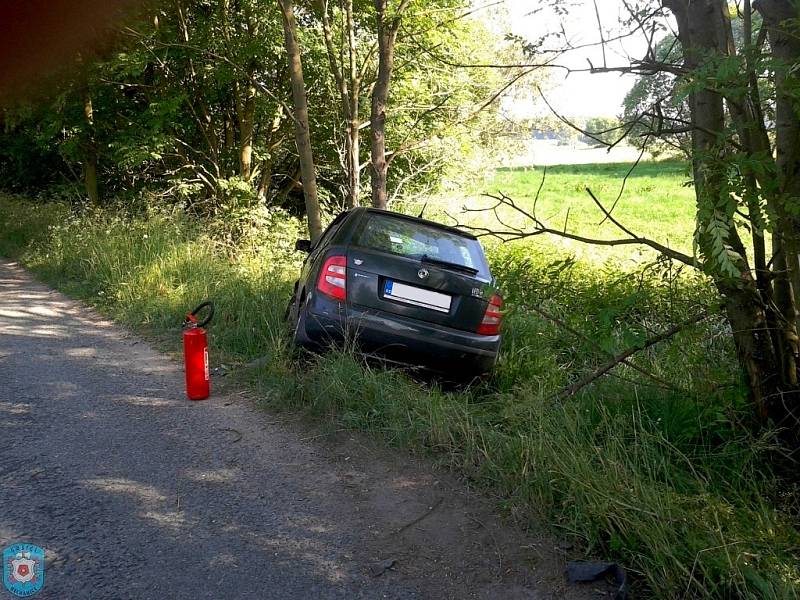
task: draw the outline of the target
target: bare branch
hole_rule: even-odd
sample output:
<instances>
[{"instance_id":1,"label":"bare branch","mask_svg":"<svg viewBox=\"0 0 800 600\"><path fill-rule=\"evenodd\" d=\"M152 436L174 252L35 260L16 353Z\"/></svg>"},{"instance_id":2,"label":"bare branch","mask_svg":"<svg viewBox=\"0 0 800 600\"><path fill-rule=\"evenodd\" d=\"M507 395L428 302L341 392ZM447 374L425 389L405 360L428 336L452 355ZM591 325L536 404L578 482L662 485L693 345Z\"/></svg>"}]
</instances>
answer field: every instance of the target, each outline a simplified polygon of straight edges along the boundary
<instances>
[{"instance_id":1,"label":"bare branch","mask_svg":"<svg viewBox=\"0 0 800 600\"><path fill-rule=\"evenodd\" d=\"M613 212L623 195L628 181L633 172L638 166L643 158L647 148L649 137L646 136L646 138L643 144L640 152L635 162L631 166L625 175L621 184L619 192L614 202L608 212L609 214ZM609 217L604 217L604 219L600 221L599 225L602 225Z\"/></svg>"},{"instance_id":2,"label":"bare branch","mask_svg":"<svg viewBox=\"0 0 800 600\"><path fill-rule=\"evenodd\" d=\"M563 399L574 395L583 388L592 383L622 363L631 364L626 362L628 358L639 352L647 349L674 336L688 327L704 320L708 317L708 313L704 313L675 325L666 331L650 338L641 345L634 346L616 355L608 362L593 372L554 395L554 399Z\"/></svg>"},{"instance_id":3,"label":"bare branch","mask_svg":"<svg viewBox=\"0 0 800 600\"><path fill-rule=\"evenodd\" d=\"M552 235L591 245L606 246L617 246L634 245L647 246L666 257L690 266L697 267L697 262L693 257L673 249L653 240L636 235L616 221L589 190L590 194L602 213L629 237L611 240L591 238L571 233L566 230L566 222L564 230L554 229L548 226L533 213L521 207L510 197L502 193L498 195L485 194L486 197L496 200L496 204L490 208L482 208L472 209L464 206L463 212L467 213L491 211L497 216L497 210L502 206L509 207L526 218L533 225L533 229L524 230L516 227L511 227L497 219L506 229L497 230L486 227L474 226L466 224L457 224L456 226L469 230L474 233L477 237L490 236L507 241L524 239L541 235Z\"/></svg>"},{"instance_id":4,"label":"bare branch","mask_svg":"<svg viewBox=\"0 0 800 600\"><path fill-rule=\"evenodd\" d=\"M611 351L606 349L592 338L572 327L563 320L536 306L528 306L527 308L532 311L555 324L569 333L587 342L598 351L614 358L615 354ZM632 362L627 358L623 358L620 362L623 364L665 387L677 391L683 391L678 388L669 382Z\"/></svg>"},{"instance_id":5,"label":"bare branch","mask_svg":"<svg viewBox=\"0 0 800 600\"><path fill-rule=\"evenodd\" d=\"M604 34L602 23L599 10L597 5L597 1L593 0L594 9L596 17L598 27L598 31L600 36L600 46L602 51L603 61L603 67L607 66L606 51L606 47L607 43L605 39Z\"/></svg>"}]
</instances>

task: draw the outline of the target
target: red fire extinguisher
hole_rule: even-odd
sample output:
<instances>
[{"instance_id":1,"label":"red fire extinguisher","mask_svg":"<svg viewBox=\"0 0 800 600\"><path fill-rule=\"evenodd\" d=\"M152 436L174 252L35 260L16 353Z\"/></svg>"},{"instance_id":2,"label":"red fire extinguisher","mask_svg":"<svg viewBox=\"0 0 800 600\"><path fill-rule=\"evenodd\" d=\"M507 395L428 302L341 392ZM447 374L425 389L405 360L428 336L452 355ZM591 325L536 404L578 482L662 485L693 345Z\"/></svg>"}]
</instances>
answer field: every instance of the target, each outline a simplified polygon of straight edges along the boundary
<instances>
[{"instance_id":1,"label":"red fire extinguisher","mask_svg":"<svg viewBox=\"0 0 800 600\"><path fill-rule=\"evenodd\" d=\"M189 400L202 400L208 398L210 391L210 384L207 334L205 328L210 322L214 314L214 305L210 302L204 302L191 312L187 314L184 323L183 339L184 349L186 388ZM208 313L204 320L198 321L197 314L207 307Z\"/></svg>"}]
</instances>

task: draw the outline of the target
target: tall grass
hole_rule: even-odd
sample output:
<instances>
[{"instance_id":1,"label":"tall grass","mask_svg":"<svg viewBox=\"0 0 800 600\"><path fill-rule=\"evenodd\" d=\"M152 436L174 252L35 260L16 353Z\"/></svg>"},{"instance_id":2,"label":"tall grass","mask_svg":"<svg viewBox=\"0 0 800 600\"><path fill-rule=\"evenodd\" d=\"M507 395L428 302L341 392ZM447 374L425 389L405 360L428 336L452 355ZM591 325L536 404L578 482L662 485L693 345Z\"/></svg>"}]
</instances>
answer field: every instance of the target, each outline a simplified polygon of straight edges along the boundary
<instances>
[{"instance_id":1,"label":"tall grass","mask_svg":"<svg viewBox=\"0 0 800 600\"><path fill-rule=\"evenodd\" d=\"M366 430L392 444L426 451L492 492L521 523L548 521L583 551L619 560L635 574L637 593L662 598L797 598L800 585L800 534L794 519L798 507L787 483L774 476L765 457L774 447L770 436L747 433L748 409L723 321L713 315L713 295L703 281L659 263L632 272L575 261L540 245L493 247L490 259L511 307L500 361L493 379L456 392L416 381L401 372L365 363L352 353L336 352L295 362L289 351L283 313L298 264L290 249L299 225L281 213L261 214L261 233L238 235L233 246L221 223L210 227L166 209L149 209L133 214L112 210L77 211L58 204L41 205L6 198L0 199L0 251L17 256L42 278L94 304L118 320L151 336L175 332L186 310L207 297L217 302L218 316L211 328L215 360L238 366L241 377L258 388L266 405L302 411L340 427ZM655 375L656 381L625 365L570 399L556 400L554 394L609 359L607 354L629 346L700 310L711 310L711 318L634 357L634 365ZM561 324L542 317L542 310Z\"/></svg>"},{"instance_id":2,"label":"tall grass","mask_svg":"<svg viewBox=\"0 0 800 600\"><path fill-rule=\"evenodd\" d=\"M292 273L298 264L291 250L298 226L283 213L275 213L273 222L264 228L282 239L258 254L246 252L235 258L229 253L230 247L212 235L220 231L215 225L196 221L178 211L154 210L134 215L112 210L92 210L71 211L61 204L38 206L32 214L29 205L5 200L3 204L3 240L6 231L31 233L31 245L24 251L17 242L2 247L14 251L42 278L77 296L87 299L124 324L156 334L178 329L185 313L205 299L212 298L216 304L215 341L227 359L248 359L263 355L266 349L278 350L285 342L282 318L291 287Z\"/></svg>"}]
</instances>

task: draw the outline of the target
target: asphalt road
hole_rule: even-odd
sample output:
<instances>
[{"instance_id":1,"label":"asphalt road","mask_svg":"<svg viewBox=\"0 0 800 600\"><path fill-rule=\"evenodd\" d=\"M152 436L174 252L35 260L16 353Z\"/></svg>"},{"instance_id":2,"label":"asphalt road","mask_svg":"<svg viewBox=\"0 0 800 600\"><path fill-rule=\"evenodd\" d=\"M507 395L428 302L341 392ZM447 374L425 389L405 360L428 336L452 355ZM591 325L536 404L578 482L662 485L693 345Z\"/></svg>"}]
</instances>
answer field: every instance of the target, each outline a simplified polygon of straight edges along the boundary
<instances>
[{"instance_id":1,"label":"asphalt road","mask_svg":"<svg viewBox=\"0 0 800 600\"><path fill-rule=\"evenodd\" d=\"M64 600L93 599L197 599L518 598L562 597L564 591L540 583L552 570L532 579L500 553L500 544L521 548L524 543L487 529L488 517L476 517L465 504L452 504L452 494L436 494L436 476L398 474L391 465L379 468L357 454L331 452L285 427L236 394L193 403L185 399L180 365L85 307L38 283L14 263L0 261L0 548L15 542L34 543L47 549L46 585L37 597ZM370 569L381 559L399 559L394 568L377 577ZM411 517L438 512L423 531ZM447 510L434 505L435 498L446 499ZM359 470L351 465L359 460L366 464ZM0 586L0 598L12 597Z\"/></svg>"}]
</instances>

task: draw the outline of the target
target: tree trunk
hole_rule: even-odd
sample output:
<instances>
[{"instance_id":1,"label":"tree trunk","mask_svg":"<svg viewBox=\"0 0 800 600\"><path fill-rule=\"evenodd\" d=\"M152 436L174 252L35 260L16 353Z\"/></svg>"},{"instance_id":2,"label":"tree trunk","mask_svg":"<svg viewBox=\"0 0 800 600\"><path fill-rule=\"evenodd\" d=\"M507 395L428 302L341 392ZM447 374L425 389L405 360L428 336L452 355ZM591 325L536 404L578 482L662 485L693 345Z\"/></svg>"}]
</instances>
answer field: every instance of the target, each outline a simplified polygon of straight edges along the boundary
<instances>
[{"instance_id":1,"label":"tree trunk","mask_svg":"<svg viewBox=\"0 0 800 600\"><path fill-rule=\"evenodd\" d=\"M729 232L728 245L741 257L736 265L741 276L735 276L713 265L715 250L709 233L701 230L698 236L700 249L711 263L708 270L725 302L726 313L731 327L740 362L747 376L758 419L764 422L769 415L768 399L774 391L775 356L764 310L747 258L732 218L720 213L717 218L726 219ZM698 207L714 205L714 200L724 197L725 181L725 165L721 159L724 153L725 115L723 97L717 90L697 86L690 95L692 127L692 143L693 175ZM680 41L684 51L684 65L690 72L700 68L709 57L729 55L732 49L728 10L725 0L663 0L663 5L672 11L677 20Z\"/></svg>"},{"instance_id":2,"label":"tree trunk","mask_svg":"<svg viewBox=\"0 0 800 600\"><path fill-rule=\"evenodd\" d=\"M239 153L240 175L244 180L249 181L252 174L252 165L253 135L255 123L255 111L256 91L254 86L250 85L247 92L247 96L242 103L242 107L239 126L240 130L240 144Z\"/></svg>"},{"instance_id":3,"label":"tree trunk","mask_svg":"<svg viewBox=\"0 0 800 600\"><path fill-rule=\"evenodd\" d=\"M310 134L307 100L303 74L300 50L297 39L297 27L294 15L293 0L277 0L282 12L286 46L294 105L295 134L300 164L310 239L314 242L319 239L322 233L321 219Z\"/></svg>"},{"instance_id":4,"label":"tree trunk","mask_svg":"<svg viewBox=\"0 0 800 600\"><path fill-rule=\"evenodd\" d=\"M754 4L761 14L767 27L773 57L777 59L774 78L776 94L775 117L778 193L780 200L777 209L780 220L780 232L786 251L787 268L795 295L800 291L800 264L797 259L800 248L800 219L792 214L788 203L794 203L800 196L800 116L796 106L796 91L800 83L800 78L796 72L796 66L800 58L800 44L795 31L797 26L790 22L800 17L800 7L791 0L761 0Z\"/></svg>"},{"instance_id":5,"label":"tree trunk","mask_svg":"<svg viewBox=\"0 0 800 600\"><path fill-rule=\"evenodd\" d=\"M800 114L796 101L796 91L800 82L796 67L800 59L800 42L796 34L796 21L800 13L800 6L794 0L760 0L753 4L763 18L775 63L774 80L776 95L775 113L777 180L777 226L772 236L777 241L776 264L772 270L778 274L789 274L776 279L776 290L785 326L782 331L786 346L792 350L784 357L781 381L783 385L778 401L772 403L770 409L773 419L794 429L796 437L800 439L800 402L797 391L798 341L797 328L799 312L796 305L800 288L800 221L796 212L796 204L800 194ZM793 390L794 394L783 393L788 389Z\"/></svg>"},{"instance_id":6,"label":"tree trunk","mask_svg":"<svg viewBox=\"0 0 800 600\"><path fill-rule=\"evenodd\" d=\"M359 205L360 185L360 128L359 109L361 85L357 70L357 49L355 35L355 24L353 14L353 0L345 0L346 25L348 40L348 47L350 103L348 110L349 122L348 126L347 165L349 177L348 186L349 196L347 204L350 209Z\"/></svg>"},{"instance_id":7,"label":"tree trunk","mask_svg":"<svg viewBox=\"0 0 800 600\"><path fill-rule=\"evenodd\" d=\"M760 169L752 168L748 159L741 162L741 170L746 189L750 191L745 198L751 218L751 234L753 246L756 284L759 298L765 314L767 331L771 341L781 384L787 386L797 386L797 313L792 281L797 278L797 270L787 263L783 232L791 225L791 221L775 188L777 169L772 153L761 104L756 68L750 2L745 0L744 11L744 40L743 57L746 70L745 85L726 89L725 94L731 121L736 129L741 147L740 153L747 158L758 157ZM759 230L757 218L752 215L759 215L762 210L759 204L759 192L774 217L772 271L767 266L764 230ZM724 27L728 38L729 54L735 55L736 49L733 43L733 33L730 19L724 14Z\"/></svg>"},{"instance_id":8,"label":"tree trunk","mask_svg":"<svg viewBox=\"0 0 800 600\"><path fill-rule=\"evenodd\" d=\"M283 206L290 194L297 186L298 180L301 176L301 169L298 161L287 173L287 177L283 183L282 187L276 193L274 201L279 206Z\"/></svg>"},{"instance_id":9,"label":"tree trunk","mask_svg":"<svg viewBox=\"0 0 800 600\"><path fill-rule=\"evenodd\" d=\"M796 300L793 287L787 274L789 270L786 259L786 250L781 237L777 231L773 236L773 247L772 268L775 275L773 294L777 316L770 321L770 325L774 327L775 335L774 344L778 346L777 353L777 360L781 375L781 383L785 386L796 386L798 382L797 373L797 348L798 344L796 324Z\"/></svg>"},{"instance_id":10,"label":"tree trunk","mask_svg":"<svg viewBox=\"0 0 800 600\"><path fill-rule=\"evenodd\" d=\"M98 162L97 149L95 135L95 130L93 106L91 97L87 88L85 86L82 91L82 95L84 114L87 130L85 146L83 170L84 174L84 182L87 195L90 202L95 205L99 205L100 201L98 187L97 168Z\"/></svg>"},{"instance_id":11,"label":"tree trunk","mask_svg":"<svg viewBox=\"0 0 800 600\"><path fill-rule=\"evenodd\" d=\"M359 206L360 202L361 172L360 151L360 121L357 116L352 116L348 128L347 160L348 178L348 190L347 207L351 208ZM351 115L356 115L359 108L359 100L357 96L351 97Z\"/></svg>"},{"instance_id":12,"label":"tree trunk","mask_svg":"<svg viewBox=\"0 0 800 600\"><path fill-rule=\"evenodd\" d=\"M338 53L334 45L333 34L330 23L327 0L318 0L317 4L322 19L324 39L330 67L339 93L340 109L346 128L344 156L343 162L347 172L347 186L346 207L351 208L359 205L360 177L360 164L359 153L360 137L358 112L359 108L360 84L357 72L355 29L352 0L344 0L345 22L348 44L348 68L346 74L344 64L340 64L336 54L340 56L344 53Z\"/></svg>"},{"instance_id":13,"label":"tree trunk","mask_svg":"<svg viewBox=\"0 0 800 600\"><path fill-rule=\"evenodd\" d=\"M230 108L225 111L224 124L224 146L226 155L231 155L235 153L235 119L231 114Z\"/></svg>"},{"instance_id":14,"label":"tree trunk","mask_svg":"<svg viewBox=\"0 0 800 600\"><path fill-rule=\"evenodd\" d=\"M249 182L252 177L252 164L253 140L255 125L255 111L257 92L255 81L256 63L251 60L247 67L247 78L244 98L239 98L240 115L239 120L240 140L239 153L240 175L243 179ZM249 2L238 8L244 12L247 34L252 42L259 38L259 29L252 15L252 8Z\"/></svg>"},{"instance_id":15,"label":"tree trunk","mask_svg":"<svg viewBox=\"0 0 800 600\"><path fill-rule=\"evenodd\" d=\"M387 22L386 14L387 0L374 0L376 12L378 44L378 70L377 79L373 88L371 106L371 141L372 203L375 208L386 209L388 200L387 187L388 164L386 154L386 108L394 63L396 38L401 14L404 9L405 2L398 9L398 13L392 22Z\"/></svg>"}]
</instances>

